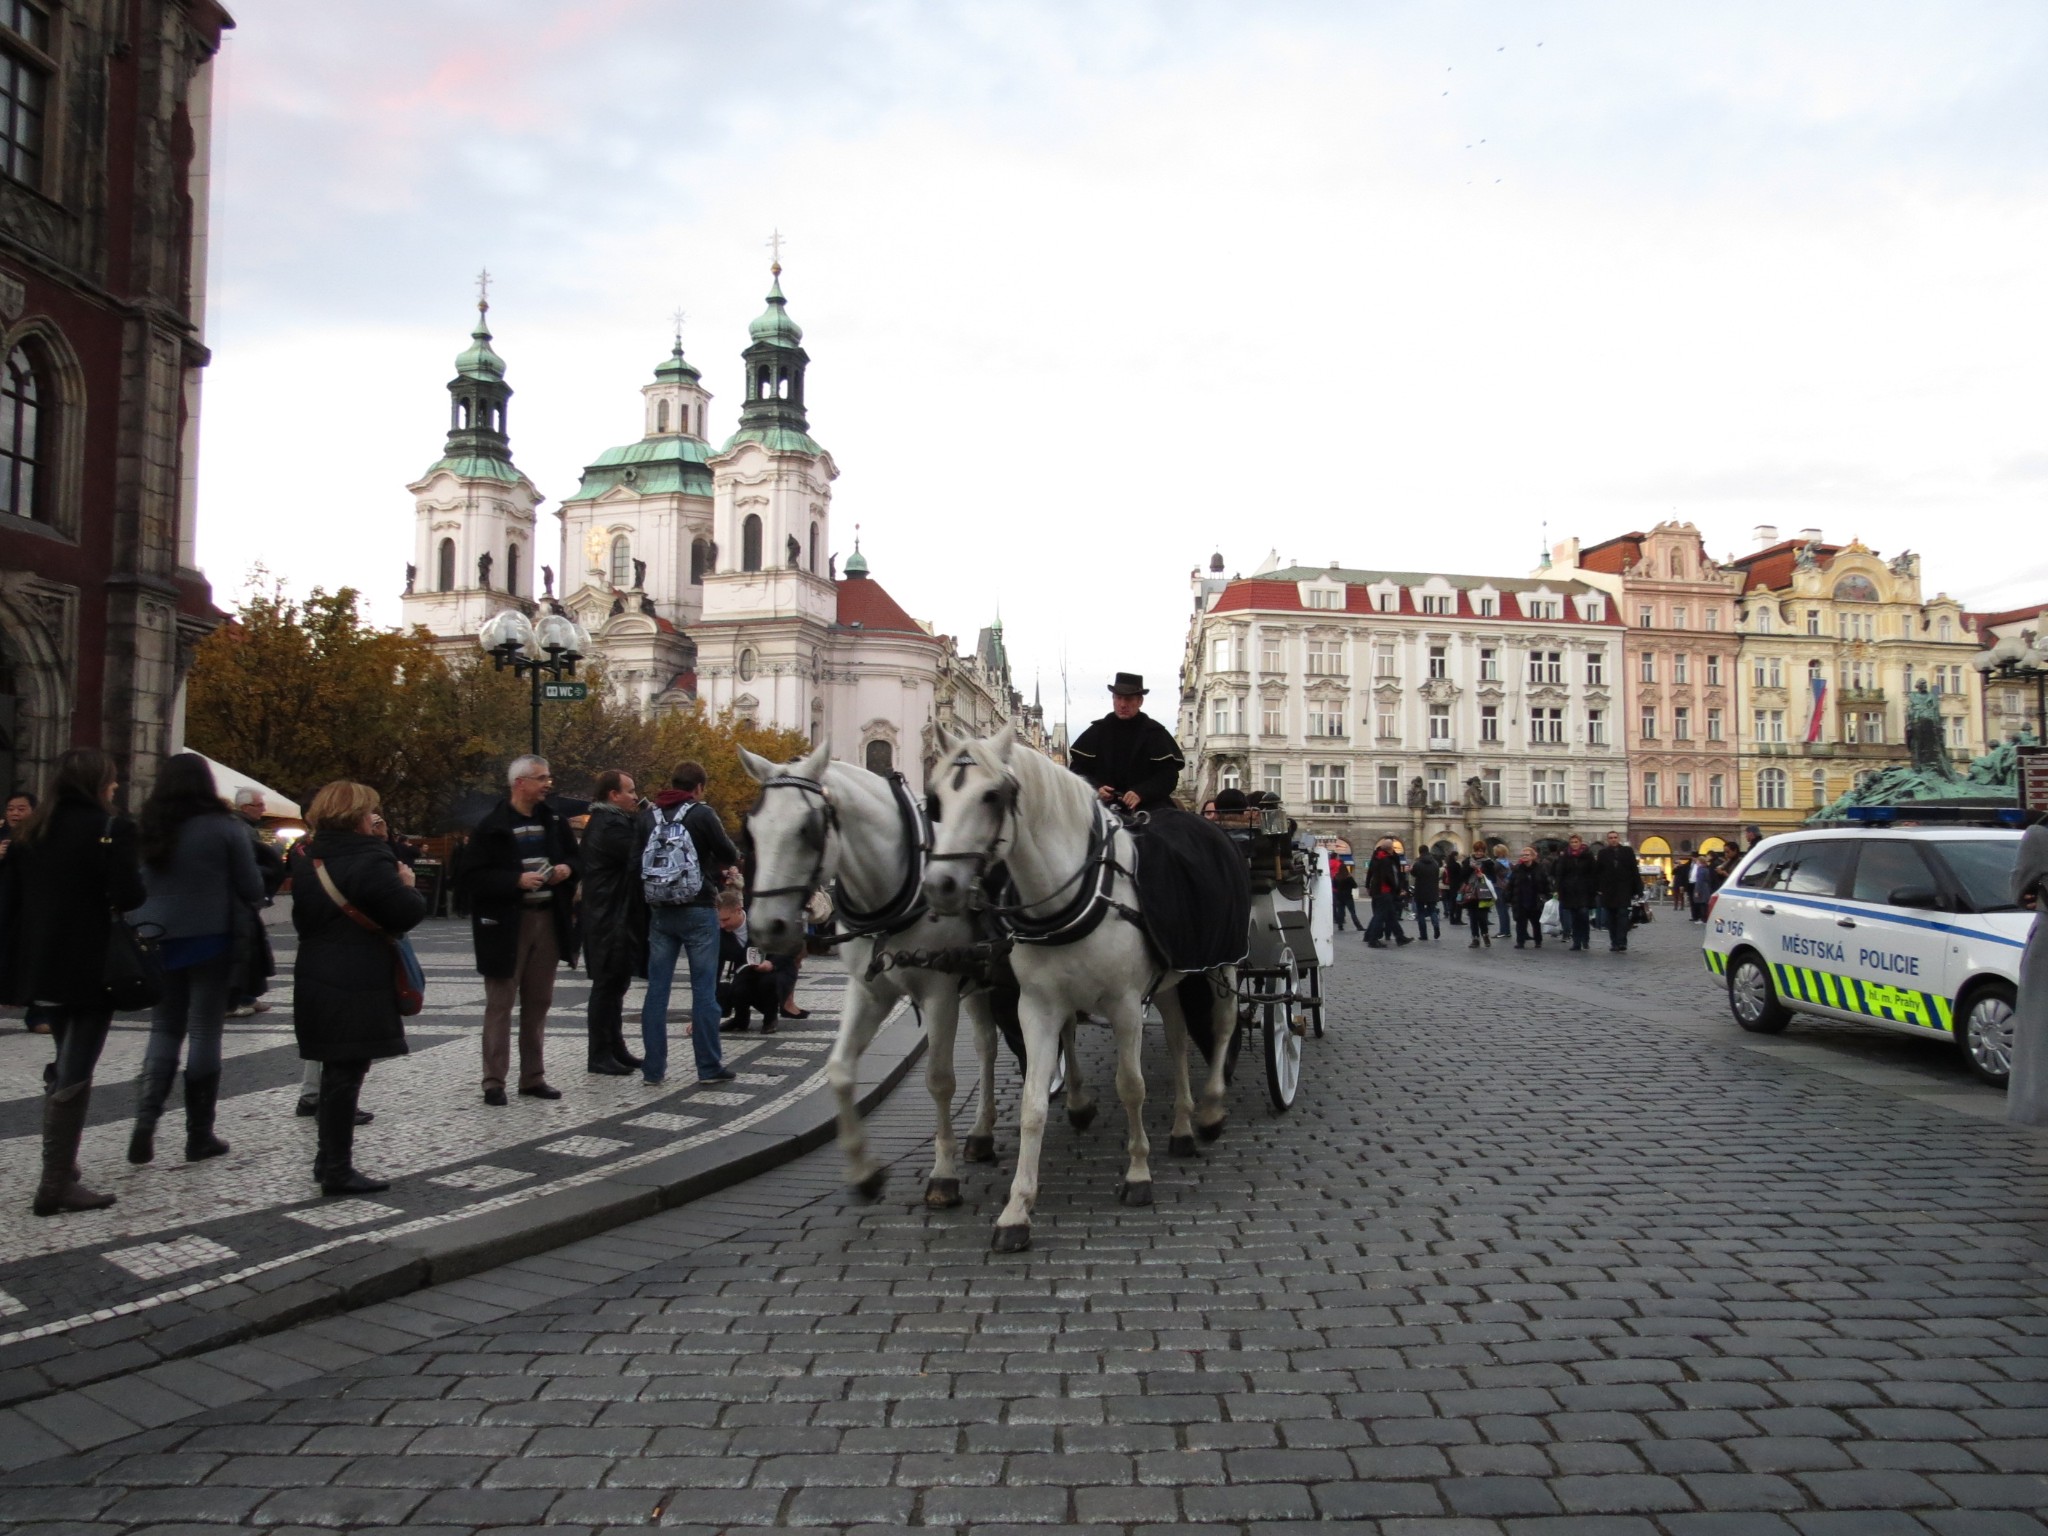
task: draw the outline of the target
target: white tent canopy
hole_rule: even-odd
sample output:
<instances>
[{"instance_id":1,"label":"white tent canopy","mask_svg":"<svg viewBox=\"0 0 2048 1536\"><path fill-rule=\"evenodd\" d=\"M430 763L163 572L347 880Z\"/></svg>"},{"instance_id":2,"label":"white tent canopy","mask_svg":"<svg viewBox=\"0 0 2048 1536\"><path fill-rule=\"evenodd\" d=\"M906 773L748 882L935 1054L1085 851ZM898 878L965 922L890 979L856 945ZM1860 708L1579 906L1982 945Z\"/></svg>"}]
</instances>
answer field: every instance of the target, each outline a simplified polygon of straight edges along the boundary
<instances>
[{"instance_id":1,"label":"white tent canopy","mask_svg":"<svg viewBox=\"0 0 2048 1536\"><path fill-rule=\"evenodd\" d=\"M299 805L275 790L238 771L201 754L193 754L201 757L211 768L216 788L222 798L232 801L239 789L255 789L264 797L264 817L276 819L300 819L302 815Z\"/></svg>"}]
</instances>

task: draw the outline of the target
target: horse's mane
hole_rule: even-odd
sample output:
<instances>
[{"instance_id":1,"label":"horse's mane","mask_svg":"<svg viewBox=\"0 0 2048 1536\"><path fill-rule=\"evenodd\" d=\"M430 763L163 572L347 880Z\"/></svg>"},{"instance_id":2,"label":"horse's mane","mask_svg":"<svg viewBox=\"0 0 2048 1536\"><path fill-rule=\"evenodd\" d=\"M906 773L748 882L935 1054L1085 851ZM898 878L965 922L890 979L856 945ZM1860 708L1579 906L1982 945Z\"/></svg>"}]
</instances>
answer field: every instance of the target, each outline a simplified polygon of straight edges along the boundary
<instances>
[{"instance_id":1,"label":"horse's mane","mask_svg":"<svg viewBox=\"0 0 2048 1536\"><path fill-rule=\"evenodd\" d=\"M987 738L965 741L963 748L977 765L999 778L1008 772L1037 793L1043 793L1056 801L1063 793L1079 803L1092 801L1092 795L1081 778L1057 764L1041 750L1021 742L1014 742L1008 765L998 759Z\"/></svg>"}]
</instances>

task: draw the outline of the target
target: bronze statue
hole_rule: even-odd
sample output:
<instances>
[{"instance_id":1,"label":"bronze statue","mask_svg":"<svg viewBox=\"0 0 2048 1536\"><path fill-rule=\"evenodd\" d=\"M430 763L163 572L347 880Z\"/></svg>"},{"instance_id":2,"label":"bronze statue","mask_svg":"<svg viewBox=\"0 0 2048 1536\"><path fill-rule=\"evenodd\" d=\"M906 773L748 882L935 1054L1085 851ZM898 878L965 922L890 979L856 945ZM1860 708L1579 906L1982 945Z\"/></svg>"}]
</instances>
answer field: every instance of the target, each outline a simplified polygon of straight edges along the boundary
<instances>
[{"instance_id":1,"label":"bronze statue","mask_svg":"<svg viewBox=\"0 0 2048 1536\"><path fill-rule=\"evenodd\" d=\"M1925 678L1917 682L1907 698L1907 718L1906 737L1914 768L1952 782L1956 776L1945 738L1945 730L1940 711L1940 697L1931 690Z\"/></svg>"},{"instance_id":2,"label":"bronze statue","mask_svg":"<svg viewBox=\"0 0 2048 1536\"><path fill-rule=\"evenodd\" d=\"M487 551L479 556L477 564L479 584L484 590L489 590L491 585L490 577L493 564L493 555Z\"/></svg>"},{"instance_id":3,"label":"bronze statue","mask_svg":"<svg viewBox=\"0 0 2048 1536\"><path fill-rule=\"evenodd\" d=\"M415 588L417 569L416 565L408 562L405 566L405 584L404 591L406 595L413 595Z\"/></svg>"}]
</instances>

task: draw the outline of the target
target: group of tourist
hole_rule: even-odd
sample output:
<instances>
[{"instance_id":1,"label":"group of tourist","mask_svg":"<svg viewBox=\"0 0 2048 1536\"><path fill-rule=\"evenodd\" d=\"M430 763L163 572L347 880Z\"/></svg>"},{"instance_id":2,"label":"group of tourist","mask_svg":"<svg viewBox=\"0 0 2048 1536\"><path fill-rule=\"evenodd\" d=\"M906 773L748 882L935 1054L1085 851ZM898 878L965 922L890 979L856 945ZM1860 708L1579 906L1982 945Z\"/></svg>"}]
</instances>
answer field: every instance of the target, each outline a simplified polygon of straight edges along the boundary
<instances>
[{"instance_id":1,"label":"group of tourist","mask_svg":"<svg viewBox=\"0 0 2048 1536\"><path fill-rule=\"evenodd\" d=\"M10 795L0 827L0 1002L24 1007L29 1028L54 1038L45 1078L41 1176L31 1207L38 1216L106 1208L115 1197L85 1186L77 1162L97 1066L123 986L153 998L127 1161L141 1166L155 1160L158 1127L183 1064L184 1159L201 1162L232 1150L217 1132L224 1018L267 1010L263 996L276 969L261 912L289 878L298 950L290 987L295 1038L306 1067L298 1109L318 1122L313 1176L326 1195L366 1195L389 1187L354 1168L354 1132L373 1118L357 1102L370 1065L408 1052L403 1018L419 1009L424 981L406 937L429 913L372 787L340 780L319 788L304 811L308 834L285 852L263 832L261 791L222 801L205 758L186 753L167 758L136 819L117 812L118 767L105 752L76 748L60 757L49 797ZM664 1083L668 1066L667 1012L679 961L689 969L691 1045L698 1083L728 1082L720 1030L806 1017L794 1001L798 956L766 957L747 945L739 852L704 796L708 777L699 763L681 763L650 805L625 770L602 773L586 811L556 797L548 762L530 755L509 765L506 794L471 831L459 877L486 997L481 1039L483 1105L563 1097L546 1077L545 1032L559 966L582 960L592 981L586 1019L588 1072ZM638 1056L625 1042L624 999L634 977L646 978Z\"/></svg>"}]
</instances>

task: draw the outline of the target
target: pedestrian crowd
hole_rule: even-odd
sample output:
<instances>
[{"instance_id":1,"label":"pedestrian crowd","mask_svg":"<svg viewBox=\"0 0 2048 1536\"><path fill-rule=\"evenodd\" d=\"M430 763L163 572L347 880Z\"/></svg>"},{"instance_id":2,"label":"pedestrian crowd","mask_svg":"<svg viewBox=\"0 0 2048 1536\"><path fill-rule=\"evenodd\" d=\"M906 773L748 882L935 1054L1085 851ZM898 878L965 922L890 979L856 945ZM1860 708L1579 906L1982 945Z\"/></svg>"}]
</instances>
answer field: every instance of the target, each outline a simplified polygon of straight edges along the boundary
<instances>
[{"instance_id":1,"label":"pedestrian crowd","mask_svg":"<svg viewBox=\"0 0 2048 1536\"><path fill-rule=\"evenodd\" d=\"M407 935L430 914L405 843L387 826L376 789L344 780L321 786L305 807L306 835L285 849L264 830L261 790L221 799L207 759L188 753L168 758L134 819L116 810L120 784L115 760L96 749L74 749L60 757L50 795L11 794L0 822L0 1002L23 1007L29 1029L53 1037L44 1083L41 1174L31 1207L40 1216L107 1208L115 1197L86 1186L77 1162L98 1063L116 1011L147 1007L151 1013L126 1160L140 1166L156 1160L158 1131L181 1071L185 1161L221 1158L233 1150L218 1128L224 1019L262 1013L277 969L262 913L289 881L298 951L289 982L294 1036L304 1066L297 1111L317 1121L313 1177L327 1196L364 1195L389 1187L354 1167L355 1132L374 1118L358 1102L370 1066L408 1053L404 1020L422 1007L426 982ZM505 795L470 830L453 873L456 912L467 915L485 994L479 1088L485 1108L564 1096L547 1078L546 1029L560 967L582 965L591 981L585 1024L587 1073L665 1083L669 1057L668 1011L680 966L689 986L687 1031L698 1084L731 1082L721 1034L808 1016L794 1001L800 955L766 956L748 942L741 855L709 802L705 768L685 761L649 803L626 770L601 773L588 803L558 797L548 762L528 755L509 764ZM636 1055L627 1044L624 998L635 978L645 979Z\"/></svg>"},{"instance_id":2,"label":"pedestrian crowd","mask_svg":"<svg viewBox=\"0 0 2048 1536\"><path fill-rule=\"evenodd\" d=\"M1515 948L1542 947L1547 936L1576 952L1590 949L1594 931L1604 931L1611 951L1625 952L1632 927L1652 920L1638 852L1612 830L1598 847L1573 834L1561 849L1543 850L1527 844L1512 858L1506 843L1480 841L1466 854L1448 846L1425 848L1412 858L1383 836L1364 860L1338 863L1332 873L1335 928L1342 932L1348 920L1372 949L1442 939L1444 923L1466 929L1470 948L1491 947L1495 937L1514 940ZM1702 924L1713 894L1739 861L1741 852L1731 847L1716 854L1700 853L1679 861L1673 872L1674 906ZM1363 893L1370 917L1361 923L1356 899ZM1417 930L1411 938L1403 926L1411 917Z\"/></svg>"}]
</instances>

